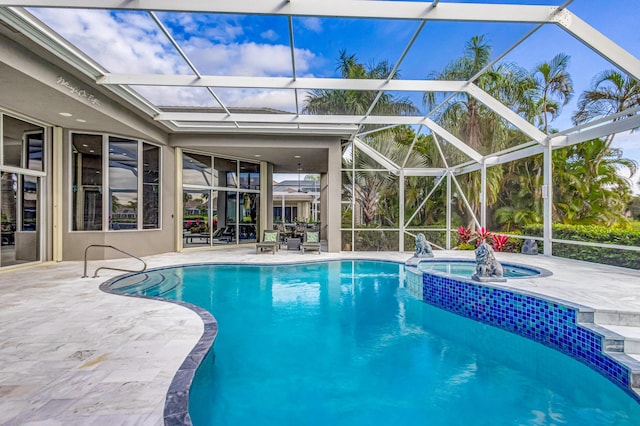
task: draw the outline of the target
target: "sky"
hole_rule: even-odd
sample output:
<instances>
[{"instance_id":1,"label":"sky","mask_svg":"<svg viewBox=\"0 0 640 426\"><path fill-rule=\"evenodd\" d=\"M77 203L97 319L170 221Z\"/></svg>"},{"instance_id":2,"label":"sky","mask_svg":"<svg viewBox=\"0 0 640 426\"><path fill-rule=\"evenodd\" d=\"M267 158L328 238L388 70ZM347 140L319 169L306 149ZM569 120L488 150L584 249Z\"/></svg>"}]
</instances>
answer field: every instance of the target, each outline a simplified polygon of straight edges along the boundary
<instances>
[{"instance_id":1,"label":"sky","mask_svg":"<svg viewBox=\"0 0 640 426\"><path fill-rule=\"evenodd\" d=\"M157 12L158 16L202 75L262 76L293 76L287 17L225 15ZM191 70L148 14L143 12L70 9L31 9L31 12L110 72L125 73L192 74ZM375 64L385 60L394 65L418 27L418 22L380 19L353 19L292 17L296 76L301 77L338 77L336 66L340 51L345 50L365 64ZM535 26L528 24L520 24L430 21L426 24L399 67L400 77L411 79L425 79L439 72L453 59L461 55L466 41L473 35L484 35L493 48L494 56L501 54ZM559 53L571 55L569 70L573 80L575 96L551 125L559 129L572 127L571 118L581 93L591 88L592 79L598 72L614 67L558 26L545 25L503 59L530 70ZM573 0L568 9L634 55L640 58L640 33L637 29L637 18L640 14L640 0ZM292 90L217 89L216 93L226 106L266 107L295 112L295 97ZM205 88L138 87L137 90L156 105L219 106ZM616 142L626 156L640 162L640 132L617 136ZM558 5L565 0L501 0L496 3ZM425 113L421 93L408 92L396 95L407 96ZM300 103L304 102L305 93L300 93ZM465 3L479 3L475 1L457 1Z\"/></svg>"}]
</instances>

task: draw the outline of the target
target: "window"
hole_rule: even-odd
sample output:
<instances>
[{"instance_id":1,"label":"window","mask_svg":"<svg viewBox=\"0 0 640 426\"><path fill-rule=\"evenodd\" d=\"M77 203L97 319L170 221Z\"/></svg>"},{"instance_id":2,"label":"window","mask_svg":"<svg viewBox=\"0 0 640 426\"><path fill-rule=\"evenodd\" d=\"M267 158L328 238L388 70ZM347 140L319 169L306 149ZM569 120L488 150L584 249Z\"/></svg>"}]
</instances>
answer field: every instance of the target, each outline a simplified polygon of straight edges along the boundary
<instances>
[{"instance_id":1,"label":"window","mask_svg":"<svg viewBox=\"0 0 640 426\"><path fill-rule=\"evenodd\" d=\"M160 227L160 147L144 142L112 136L80 134L73 134L72 138L73 230L80 231L103 230L106 223L109 230L156 229ZM103 154L105 144L108 149L108 157ZM107 169L108 179L102 171ZM109 191L102 191L106 187Z\"/></svg>"},{"instance_id":2,"label":"window","mask_svg":"<svg viewBox=\"0 0 640 426\"><path fill-rule=\"evenodd\" d=\"M260 166L259 164L244 162L240 162L240 172L239 176L240 188L247 189L260 190L260 179L259 170Z\"/></svg>"},{"instance_id":3,"label":"window","mask_svg":"<svg viewBox=\"0 0 640 426\"><path fill-rule=\"evenodd\" d=\"M237 186L237 161L235 160L228 159L216 157L214 160L214 166L216 173L218 177L218 182L214 184L214 186L236 188Z\"/></svg>"},{"instance_id":4,"label":"window","mask_svg":"<svg viewBox=\"0 0 640 426\"><path fill-rule=\"evenodd\" d=\"M217 186L217 180L216 178L212 184L212 167L211 157L209 156L185 152L183 155L183 170L182 174L183 178L183 184L206 186Z\"/></svg>"},{"instance_id":5,"label":"window","mask_svg":"<svg viewBox=\"0 0 640 426\"><path fill-rule=\"evenodd\" d=\"M143 208L142 212L143 216L143 229L154 229L159 227L159 211L160 207L159 198L160 193L159 189L160 183L160 148L156 146L147 143L143 143L143 191L142 196Z\"/></svg>"},{"instance_id":6,"label":"window","mask_svg":"<svg viewBox=\"0 0 640 426\"><path fill-rule=\"evenodd\" d=\"M73 224L72 229L76 231L93 231L102 230L102 182L103 178L102 141L102 135L94 135L74 134L72 144L72 208L73 214L72 218Z\"/></svg>"},{"instance_id":7,"label":"window","mask_svg":"<svg viewBox=\"0 0 640 426\"><path fill-rule=\"evenodd\" d=\"M184 247L197 247L204 244L213 245L240 244L255 242L258 232L260 205L260 164L209 155L183 152L182 162L183 168L183 239Z\"/></svg>"},{"instance_id":8,"label":"window","mask_svg":"<svg viewBox=\"0 0 640 426\"><path fill-rule=\"evenodd\" d=\"M111 216L109 222L109 229L117 230L132 229L137 229L138 207L138 142L134 141L111 137L109 139L109 199Z\"/></svg>"},{"instance_id":9,"label":"window","mask_svg":"<svg viewBox=\"0 0 640 426\"><path fill-rule=\"evenodd\" d=\"M6 115L2 115L2 119L3 139L1 144L2 150L3 165L23 168L31 170L44 171L43 166L43 151L44 129L40 126L33 124Z\"/></svg>"}]
</instances>

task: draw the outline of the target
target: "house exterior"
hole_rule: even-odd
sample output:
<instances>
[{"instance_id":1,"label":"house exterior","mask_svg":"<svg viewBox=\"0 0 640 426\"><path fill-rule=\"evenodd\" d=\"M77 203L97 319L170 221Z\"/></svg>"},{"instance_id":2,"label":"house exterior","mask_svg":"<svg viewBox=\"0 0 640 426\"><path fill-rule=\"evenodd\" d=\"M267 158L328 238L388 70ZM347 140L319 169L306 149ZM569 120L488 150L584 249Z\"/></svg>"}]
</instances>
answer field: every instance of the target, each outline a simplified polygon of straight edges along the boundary
<instances>
[{"instance_id":1,"label":"house exterior","mask_svg":"<svg viewBox=\"0 0 640 426\"><path fill-rule=\"evenodd\" d=\"M320 221L320 181L316 180L286 180L281 182L274 182L273 187L273 214L274 222L294 223L297 222L316 223Z\"/></svg>"},{"instance_id":2,"label":"house exterior","mask_svg":"<svg viewBox=\"0 0 640 426\"><path fill-rule=\"evenodd\" d=\"M99 85L96 80L23 34L20 29L7 24L0 27L0 148L2 247L0 269L31 262L81 260L90 245L111 245L140 256L205 247L214 248L256 243L262 230L273 227L273 172L293 173L301 160L309 171L320 175L323 187L335 194L323 193L321 203L317 194L306 194L300 211L310 218L323 217L322 238L328 241L329 252L340 250L340 143L348 132L332 130L311 132L266 129L262 132L176 130L148 117L144 105L132 100L128 101ZM89 259L102 259L121 256L110 248L96 247L89 250ZM249 113L260 114L261 109L252 109ZM166 108L170 112L181 108Z\"/></svg>"}]
</instances>

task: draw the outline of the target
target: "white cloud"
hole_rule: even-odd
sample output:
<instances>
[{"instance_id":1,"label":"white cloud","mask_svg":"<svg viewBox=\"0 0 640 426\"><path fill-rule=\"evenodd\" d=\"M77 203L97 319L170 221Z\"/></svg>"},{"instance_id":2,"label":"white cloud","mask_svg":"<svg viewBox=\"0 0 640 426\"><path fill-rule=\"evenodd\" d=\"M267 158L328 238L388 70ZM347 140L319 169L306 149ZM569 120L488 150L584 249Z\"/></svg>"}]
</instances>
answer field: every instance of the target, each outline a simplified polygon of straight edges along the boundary
<instances>
[{"instance_id":1,"label":"white cloud","mask_svg":"<svg viewBox=\"0 0 640 426\"><path fill-rule=\"evenodd\" d=\"M36 16L111 72L136 73L190 73L189 68L148 16L135 12L119 12L114 14L104 11L93 10L37 9L33 11Z\"/></svg>"},{"instance_id":2,"label":"white cloud","mask_svg":"<svg viewBox=\"0 0 640 426\"><path fill-rule=\"evenodd\" d=\"M175 38L179 40L188 40L195 34L202 36L220 43L229 43L233 42L244 33L242 25L237 18L224 15L216 15L193 13L163 13L158 15L166 25L171 28Z\"/></svg>"},{"instance_id":3,"label":"white cloud","mask_svg":"<svg viewBox=\"0 0 640 426\"><path fill-rule=\"evenodd\" d=\"M144 13L72 9L33 9L32 13L111 72L124 73L191 74L191 70L150 17ZM249 76L292 76L291 51L288 45L253 42L240 43L234 41L242 32L242 26L232 18L222 18L199 14L160 13L158 15L172 31L182 48L202 74ZM293 91L281 90L226 89L222 98L227 106L266 107L295 112L295 100ZM156 105L193 106L219 106L205 88L197 88L136 86L135 90ZM298 75L312 76L312 66L321 60L309 49L295 49L296 67ZM276 33L271 30L262 33L263 38L277 37Z\"/></svg>"},{"instance_id":4,"label":"white cloud","mask_svg":"<svg viewBox=\"0 0 640 426\"><path fill-rule=\"evenodd\" d=\"M292 76L291 54L289 46L257 43L252 42L241 44L230 44L226 45L214 44L205 39L192 39L184 49L203 74L249 76ZM310 68L315 56L311 51L304 49L295 49L296 61L296 69L301 73L306 73Z\"/></svg>"},{"instance_id":5,"label":"white cloud","mask_svg":"<svg viewBox=\"0 0 640 426\"><path fill-rule=\"evenodd\" d=\"M277 40L279 38L277 33L274 30L270 29L269 30L262 32L260 36L264 39L266 40L273 41Z\"/></svg>"},{"instance_id":6,"label":"white cloud","mask_svg":"<svg viewBox=\"0 0 640 426\"><path fill-rule=\"evenodd\" d=\"M306 29L315 32L322 32L322 22L320 18L314 17L310 17L308 18L303 18L299 19L299 21L303 26Z\"/></svg>"}]
</instances>

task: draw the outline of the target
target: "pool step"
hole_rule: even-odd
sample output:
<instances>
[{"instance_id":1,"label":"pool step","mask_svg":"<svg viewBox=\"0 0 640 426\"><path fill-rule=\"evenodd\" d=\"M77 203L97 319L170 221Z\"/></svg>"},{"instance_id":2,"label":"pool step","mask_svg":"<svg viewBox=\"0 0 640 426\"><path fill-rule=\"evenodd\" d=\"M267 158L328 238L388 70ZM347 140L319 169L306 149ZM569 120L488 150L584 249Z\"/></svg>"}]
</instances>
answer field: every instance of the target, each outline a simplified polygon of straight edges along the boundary
<instances>
[{"instance_id":1,"label":"pool step","mask_svg":"<svg viewBox=\"0 0 640 426\"><path fill-rule=\"evenodd\" d=\"M624 337L624 352L628 354L640 354L640 327L633 326L611 325L606 325L602 326L609 330Z\"/></svg>"},{"instance_id":2,"label":"pool step","mask_svg":"<svg viewBox=\"0 0 640 426\"><path fill-rule=\"evenodd\" d=\"M116 282L112 289L132 294L142 294L150 296L161 296L173 290L181 281L179 277L172 273L157 272L152 274L144 273L125 278Z\"/></svg>"},{"instance_id":3,"label":"pool step","mask_svg":"<svg viewBox=\"0 0 640 426\"><path fill-rule=\"evenodd\" d=\"M614 311L598 310L594 312L594 322L602 325L631 326L640 327L640 312Z\"/></svg>"},{"instance_id":4,"label":"pool step","mask_svg":"<svg viewBox=\"0 0 640 426\"><path fill-rule=\"evenodd\" d=\"M581 325L603 336L603 348L607 355L629 368L630 372L631 389L640 397L640 326L635 325L636 316L640 317L640 314L634 313L605 313L605 315L601 315L597 312L587 312L583 315L579 314L579 320L582 320ZM619 322L632 325L616 325L612 324L592 323L593 319L599 319L609 323L614 322Z\"/></svg>"}]
</instances>

